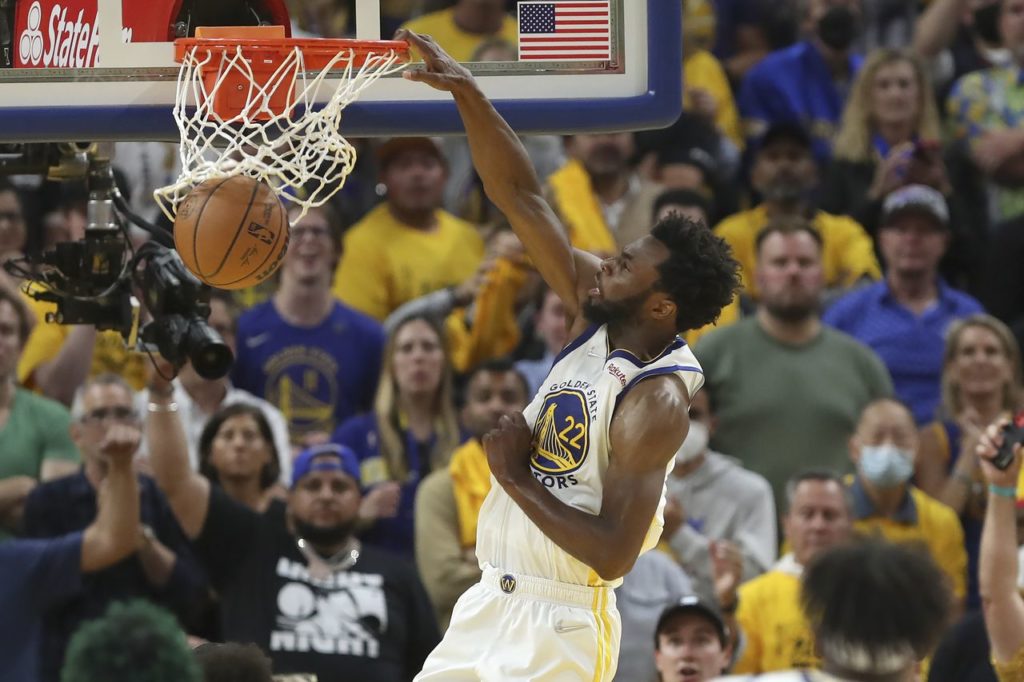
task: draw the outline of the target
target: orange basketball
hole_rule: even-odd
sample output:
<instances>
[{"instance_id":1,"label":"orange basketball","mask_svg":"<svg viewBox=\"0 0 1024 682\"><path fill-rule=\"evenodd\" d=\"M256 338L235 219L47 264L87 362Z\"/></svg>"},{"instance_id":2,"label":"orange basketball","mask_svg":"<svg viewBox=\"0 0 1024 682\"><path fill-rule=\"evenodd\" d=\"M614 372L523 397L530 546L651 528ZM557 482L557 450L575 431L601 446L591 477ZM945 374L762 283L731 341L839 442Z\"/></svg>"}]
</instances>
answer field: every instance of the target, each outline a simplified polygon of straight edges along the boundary
<instances>
[{"instance_id":1,"label":"orange basketball","mask_svg":"<svg viewBox=\"0 0 1024 682\"><path fill-rule=\"evenodd\" d=\"M208 180L196 186L179 205L174 225L175 246L186 267L203 282L219 289L240 289L256 285L276 271L288 247L289 231L286 212L274 191L265 183L246 176L232 176Z\"/></svg>"}]
</instances>

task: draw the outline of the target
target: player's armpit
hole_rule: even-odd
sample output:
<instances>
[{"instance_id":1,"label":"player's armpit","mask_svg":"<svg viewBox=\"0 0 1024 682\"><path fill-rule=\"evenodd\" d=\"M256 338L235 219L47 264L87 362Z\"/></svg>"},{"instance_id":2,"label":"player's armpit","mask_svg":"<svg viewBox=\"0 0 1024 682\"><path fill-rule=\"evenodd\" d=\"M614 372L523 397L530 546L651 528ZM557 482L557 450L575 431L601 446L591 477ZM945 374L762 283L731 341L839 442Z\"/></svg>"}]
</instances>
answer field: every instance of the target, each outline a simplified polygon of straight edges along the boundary
<instances>
[{"instance_id":1,"label":"player's armpit","mask_svg":"<svg viewBox=\"0 0 1024 682\"><path fill-rule=\"evenodd\" d=\"M544 534L564 550L593 569L603 580L613 580L623 576L631 569L639 553L658 507L664 485L667 465L684 439L689 425L687 391L681 380L671 375L653 377L641 382L624 397L611 424L611 461L606 473L600 514L596 515L565 505L530 474L528 467L497 480L519 506Z\"/></svg>"}]
</instances>

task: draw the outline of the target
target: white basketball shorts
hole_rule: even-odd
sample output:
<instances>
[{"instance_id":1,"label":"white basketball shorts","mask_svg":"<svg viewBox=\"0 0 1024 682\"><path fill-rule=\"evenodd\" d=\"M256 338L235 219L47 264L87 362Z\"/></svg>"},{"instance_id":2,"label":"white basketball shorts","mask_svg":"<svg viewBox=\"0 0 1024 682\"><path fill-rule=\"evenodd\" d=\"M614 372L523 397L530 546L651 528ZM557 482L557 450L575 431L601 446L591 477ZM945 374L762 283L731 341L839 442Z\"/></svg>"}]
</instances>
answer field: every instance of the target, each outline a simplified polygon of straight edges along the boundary
<instances>
[{"instance_id":1,"label":"white basketball shorts","mask_svg":"<svg viewBox=\"0 0 1024 682\"><path fill-rule=\"evenodd\" d=\"M423 669L413 682L505 682L529 680L535 682L611 682L617 666L621 626L613 589L604 587L587 587L514 574L486 566L480 581L460 597L455 606L450 626L437 648L428 656Z\"/></svg>"}]
</instances>

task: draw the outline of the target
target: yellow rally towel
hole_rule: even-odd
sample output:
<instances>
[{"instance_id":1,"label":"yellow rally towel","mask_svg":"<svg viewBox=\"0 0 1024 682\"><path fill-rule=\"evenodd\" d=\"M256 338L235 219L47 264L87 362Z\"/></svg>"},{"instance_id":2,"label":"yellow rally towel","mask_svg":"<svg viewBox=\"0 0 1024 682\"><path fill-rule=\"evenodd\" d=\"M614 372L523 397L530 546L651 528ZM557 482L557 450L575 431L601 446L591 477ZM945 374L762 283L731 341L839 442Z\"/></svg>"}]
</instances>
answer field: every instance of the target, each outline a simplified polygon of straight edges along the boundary
<instances>
[{"instance_id":1,"label":"yellow rally towel","mask_svg":"<svg viewBox=\"0 0 1024 682\"><path fill-rule=\"evenodd\" d=\"M478 515L491 486L491 480L489 467L484 449L478 439L472 438L453 452L449 465L458 519L460 540L463 547L475 547Z\"/></svg>"},{"instance_id":2,"label":"yellow rally towel","mask_svg":"<svg viewBox=\"0 0 1024 682\"><path fill-rule=\"evenodd\" d=\"M505 258L500 258L495 263L477 294L475 300L475 311L471 325L467 322L465 309L457 309L445 320L452 362L458 372L465 372L488 359L502 357L514 351L519 342L520 335L516 311L516 300L520 290L526 281L527 271L522 266Z\"/></svg>"},{"instance_id":3,"label":"yellow rally towel","mask_svg":"<svg viewBox=\"0 0 1024 682\"><path fill-rule=\"evenodd\" d=\"M549 182L554 194L558 213L568 228L570 241L573 246L582 250L601 255L609 255L618 252L616 241L604 218L598 198L592 189L589 175L580 161L570 160L564 166L549 177Z\"/></svg>"}]
</instances>

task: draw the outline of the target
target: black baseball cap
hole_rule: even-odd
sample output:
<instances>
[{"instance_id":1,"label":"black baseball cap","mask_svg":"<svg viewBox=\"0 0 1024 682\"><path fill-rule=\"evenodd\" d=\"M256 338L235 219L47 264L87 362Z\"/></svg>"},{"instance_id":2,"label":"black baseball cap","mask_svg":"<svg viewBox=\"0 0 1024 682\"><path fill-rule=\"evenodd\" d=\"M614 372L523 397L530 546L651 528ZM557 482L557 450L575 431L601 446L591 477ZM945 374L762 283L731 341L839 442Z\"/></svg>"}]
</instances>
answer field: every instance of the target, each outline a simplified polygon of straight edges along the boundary
<instances>
[{"instance_id":1,"label":"black baseball cap","mask_svg":"<svg viewBox=\"0 0 1024 682\"><path fill-rule=\"evenodd\" d=\"M779 141L790 141L807 150L811 150L813 146L811 135L803 125L795 121L783 121L772 124L757 140L756 147L759 151Z\"/></svg>"},{"instance_id":2,"label":"black baseball cap","mask_svg":"<svg viewBox=\"0 0 1024 682\"><path fill-rule=\"evenodd\" d=\"M723 647L727 645L729 637L728 628L722 615L717 606L695 595L688 595L677 602L667 607L661 614L657 622L655 633L655 646L658 646L658 639L673 618L682 614L693 613L703 616L713 624L718 634Z\"/></svg>"}]
</instances>

